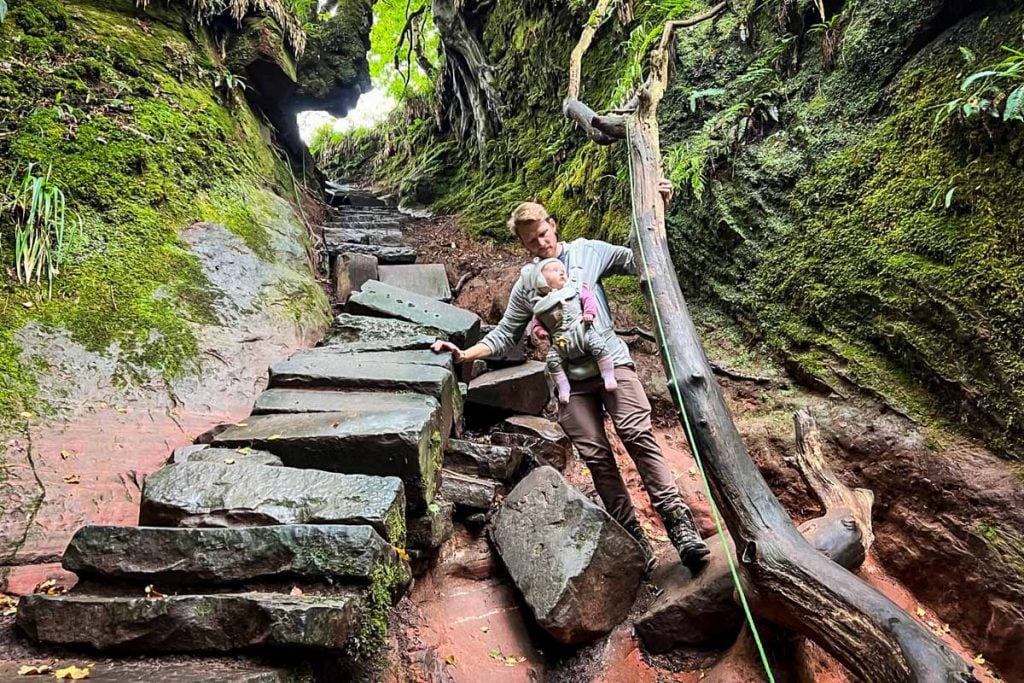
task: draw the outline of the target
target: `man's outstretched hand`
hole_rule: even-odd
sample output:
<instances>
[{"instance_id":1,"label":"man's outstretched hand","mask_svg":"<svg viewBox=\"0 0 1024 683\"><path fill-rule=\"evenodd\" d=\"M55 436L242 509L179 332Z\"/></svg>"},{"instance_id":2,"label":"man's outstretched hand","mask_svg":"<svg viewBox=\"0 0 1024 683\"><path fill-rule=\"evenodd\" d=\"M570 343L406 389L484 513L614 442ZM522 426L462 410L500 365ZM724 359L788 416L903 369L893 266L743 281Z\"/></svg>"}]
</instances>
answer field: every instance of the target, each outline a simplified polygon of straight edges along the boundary
<instances>
[{"instance_id":1,"label":"man's outstretched hand","mask_svg":"<svg viewBox=\"0 0 1024 683\"><path fill-rule=\"evenodd\" d=\"M452 353L453 361L457 364L462 362L463 358L463 352L453 343L441 340L437 340L432 344L431 348L433 352L438 353L448 352Z\"/></svg>"}]
</instances>

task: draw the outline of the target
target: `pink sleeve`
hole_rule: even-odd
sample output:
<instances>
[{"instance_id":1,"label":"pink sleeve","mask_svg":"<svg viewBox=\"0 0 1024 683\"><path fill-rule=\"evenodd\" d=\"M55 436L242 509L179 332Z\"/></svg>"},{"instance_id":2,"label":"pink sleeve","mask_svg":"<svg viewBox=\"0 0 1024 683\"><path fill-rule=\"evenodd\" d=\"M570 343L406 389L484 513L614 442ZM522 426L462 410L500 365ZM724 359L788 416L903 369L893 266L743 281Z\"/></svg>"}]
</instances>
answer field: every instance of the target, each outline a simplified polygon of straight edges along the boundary
<instances>
[{"instance_id":1,"label":"pink sleeve","mask_svg":"<svg viewBox=\"0 0 1024 683\"><path fill-rule=\"evenodd\" d=\"M536 328L545 329L539 318L533 317L528 327L528 331L530 335L534 335Z\"/></svg>"},{"instance_id":2,"label":"pink sleeve","mask_svg":"<svg viewBox=\"0 0 1024 683\"><path fill-rule=\"evenodd\" d=\"M589 314L596 317L598 312L598 306L597 301L593 294L589 290L588 286L584 283L581 287L580 295L583 312L585 314Z\"/></svg>"}]
</instances>

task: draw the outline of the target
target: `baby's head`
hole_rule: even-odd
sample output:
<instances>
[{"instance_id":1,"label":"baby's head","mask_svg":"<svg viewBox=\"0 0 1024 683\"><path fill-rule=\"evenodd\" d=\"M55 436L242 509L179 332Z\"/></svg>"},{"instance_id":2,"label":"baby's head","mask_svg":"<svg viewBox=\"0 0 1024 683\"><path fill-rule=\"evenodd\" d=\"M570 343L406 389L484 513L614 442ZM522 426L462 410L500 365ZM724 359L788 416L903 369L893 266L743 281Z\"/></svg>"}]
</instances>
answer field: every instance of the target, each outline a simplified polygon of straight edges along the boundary
<instances>
[{"instance_id":1,"label":"baby's head","mask_svg":"<svg viewBox=\"0 0 1024 683\"><path fill-rule=\"evenodd\" d=\"M565 266L559 259L547 259L539 264L540 270L540 278L538 278L538 285L542 279L548 290L553 291L562 289L565 285L567 280L567 275Z\"/></svg>"}]
</instances>

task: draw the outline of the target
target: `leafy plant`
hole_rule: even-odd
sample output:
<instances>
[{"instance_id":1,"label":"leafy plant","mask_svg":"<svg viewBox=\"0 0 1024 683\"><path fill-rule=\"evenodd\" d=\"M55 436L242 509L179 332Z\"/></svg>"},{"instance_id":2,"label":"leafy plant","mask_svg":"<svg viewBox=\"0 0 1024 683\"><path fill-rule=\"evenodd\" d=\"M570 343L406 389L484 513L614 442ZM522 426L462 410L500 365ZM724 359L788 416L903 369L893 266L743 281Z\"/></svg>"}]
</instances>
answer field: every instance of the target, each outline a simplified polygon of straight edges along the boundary
<instances>
[{"instance_id":1,"label":"leafy plant","mask_svg":"<svg viewBox=\"0 0 1024 683\"><path fill-rule=\"evenodd\" d=\"M3 204L3 218L13 223L15 248L15 269L18 281L24 284L40 283L45 272L48 285L48 295L52 295L52 282L66 258L70 241L82 225L78 215L68 211L64 192L51 177L51 168L44 175L35 173L36 164L30 162L20 179L15 171L8 184Z\"/></svg>"},{"instance_id":2,"label":"leafy plant","mask_svg":"<svg viewBox=\"0 0 1024 683\"><path fill-rule=\"evenodd\" d=\"M1024 121L1024 51L1002 46L1006 56L999 62L987 68L968 75L963 81L960 88L963 95L937 107L935 125L936 129L956 115L968 119L979 116L986 116L1006 122L1013 121ZM961 47L961 53L968 64L974 63L977 59L970 50Z\"/></svg>"},{"instance_id":3,"label":"leafy plant","mask_svg":"<svg viewBox=\"0 0 1024 683\"><path fill-rule=\"evenodd\" d=\"M248 86L244 77L237 75L226 69L217 72L214 82L215 87L222 89L226 95L230 95L233 91L237 89L242 91L246 90Z\"/></svg>"},{"instance_id":4,"label":"leafy plant","mask_svg":"<svg viewBox=\"0 0 1024 683\"><path fill-rule=\"evenodd\" d=\"M844 15L840 13L811 26L807 31L808 35L821 35L821 43L822 59L825 68L831 68L835 61L841 39L841 25Z\"/></svg>"}]
</instances>

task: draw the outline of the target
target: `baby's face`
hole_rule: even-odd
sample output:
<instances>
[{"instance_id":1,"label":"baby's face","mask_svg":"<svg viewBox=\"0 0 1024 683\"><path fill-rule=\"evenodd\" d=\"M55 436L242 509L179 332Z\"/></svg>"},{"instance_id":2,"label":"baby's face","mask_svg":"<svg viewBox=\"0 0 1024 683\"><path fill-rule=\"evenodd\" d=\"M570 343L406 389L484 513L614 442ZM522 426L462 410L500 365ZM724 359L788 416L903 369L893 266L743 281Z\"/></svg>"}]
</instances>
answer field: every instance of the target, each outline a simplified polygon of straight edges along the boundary
<instances>
[{"instance_id":1,"label":"baby's face","mask_svg":"<svg viewBox=\"0 0 1024 683\"><path fill-rule=\"evenodd\" d=\"M566 283L566 271L564 265L560 262L551 262L542 269L542 273L549 287L553 290L558 290L564 287Z\"/></svg>"}]
</instances>

